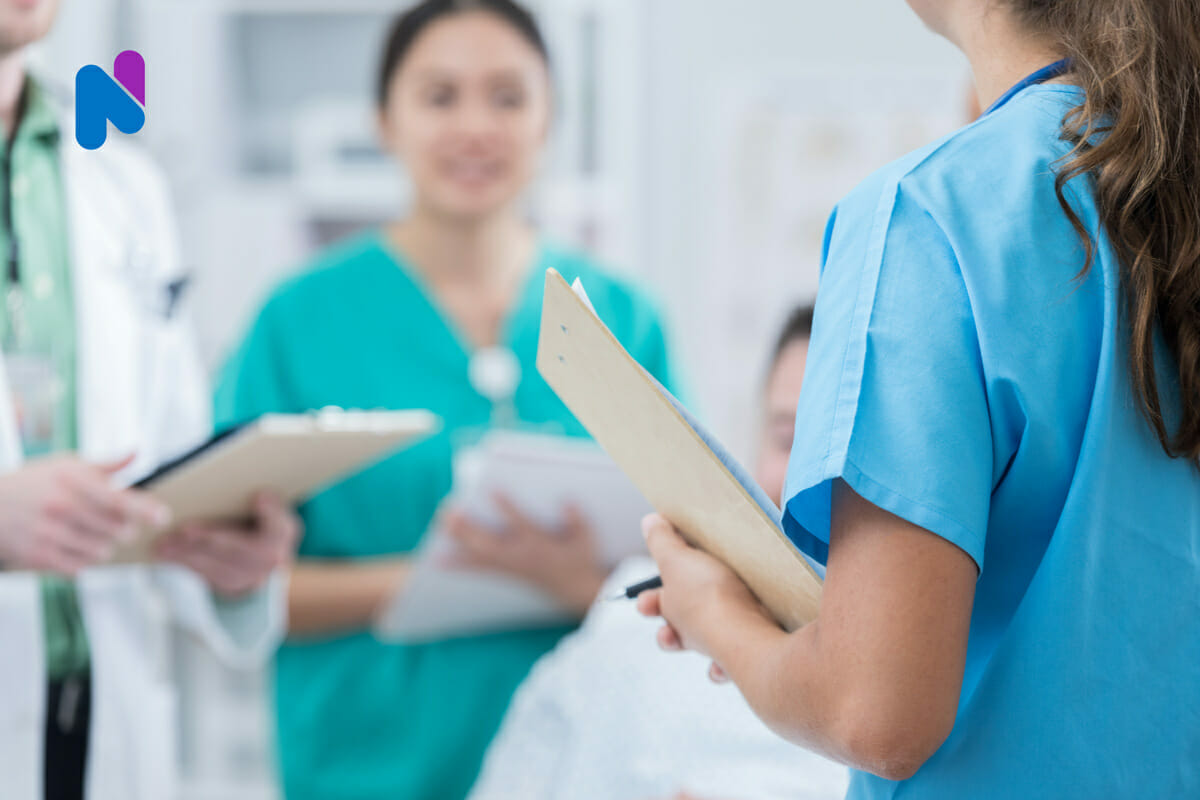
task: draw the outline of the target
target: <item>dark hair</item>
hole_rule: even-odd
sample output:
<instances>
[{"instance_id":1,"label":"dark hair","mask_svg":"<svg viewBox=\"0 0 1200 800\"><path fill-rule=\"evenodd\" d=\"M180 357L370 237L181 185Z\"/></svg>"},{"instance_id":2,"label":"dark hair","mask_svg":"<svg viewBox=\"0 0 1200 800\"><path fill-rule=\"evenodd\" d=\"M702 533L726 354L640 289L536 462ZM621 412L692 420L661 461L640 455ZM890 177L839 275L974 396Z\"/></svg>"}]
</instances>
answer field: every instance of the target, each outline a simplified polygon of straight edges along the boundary
<instances>
[{"instance_id":1,"label":"dark hair","mask_svg":"<svg viewBox=\"0 0 1200 800\"><path fill-rule=\"evenodd\" d=\"M512 26L536 51L549 68L550 62L549 51L535 19L527 9L512 0L424 0L396 17L391 26L384 48L377 79L376 100L379 108L386 106L391 79L418 38L431 24L444 17L462 13L479 11L492 14Z\"/></svg>"},{"instance_id":2,"label":"dark hair","mask_svg":"<svg viewBox=\"0 0 1200 800\"><path fill-rule=\"evenodd\" d=\"M1139 404L1166 454L1200 463L1200 30L1200 0L1008 0L1030 30L1048 36L1070 62L1072 78L1085 90L1085 100L1063 118L1063 137L1073 145L1055 178L1058 200L1084 244L1087 255L1081 278L1091 269L1097 244L1066 198L1066 183L1082 175L1092 184L1103 228L1120 261L1123 314L1131 334L1129 370ZM1155 360L1155 337L1162 331L1181 390L1182 415L1177 432L1167 430Z\"/></svg>"},{"instance_id":3,"label":"dark hair","mask_svg":"<svg viewBox=\"0 0 1200 800\"><path fill-rule=\"evenodd\" d=\"M796 307L790 312L784 325L778 336L773 352L771 362L772 369L785 349L794 342L806 340L811 338L814 314L814 306L810 302Z\"/></svg>"}]
</instances>

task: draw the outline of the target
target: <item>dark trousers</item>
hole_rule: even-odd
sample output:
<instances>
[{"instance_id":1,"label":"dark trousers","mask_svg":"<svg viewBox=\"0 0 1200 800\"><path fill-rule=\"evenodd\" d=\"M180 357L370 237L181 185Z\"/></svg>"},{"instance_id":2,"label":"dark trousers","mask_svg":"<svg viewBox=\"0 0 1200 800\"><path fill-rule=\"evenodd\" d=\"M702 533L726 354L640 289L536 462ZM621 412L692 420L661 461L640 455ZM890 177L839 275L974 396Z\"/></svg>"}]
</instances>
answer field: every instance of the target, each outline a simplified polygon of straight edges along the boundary
<instances>
[{"instance_id":1,"label":"dark trousers","mask_svg":"<svg viewBox=\"0 0 1200 800\"><path fill-rule=\"evenodd\" d=\"M45 731L44 780L45 800L83 800L90 713L90 676L84 675L59 681L52 681L49 686Z\"/></svg>"}]
</instances>

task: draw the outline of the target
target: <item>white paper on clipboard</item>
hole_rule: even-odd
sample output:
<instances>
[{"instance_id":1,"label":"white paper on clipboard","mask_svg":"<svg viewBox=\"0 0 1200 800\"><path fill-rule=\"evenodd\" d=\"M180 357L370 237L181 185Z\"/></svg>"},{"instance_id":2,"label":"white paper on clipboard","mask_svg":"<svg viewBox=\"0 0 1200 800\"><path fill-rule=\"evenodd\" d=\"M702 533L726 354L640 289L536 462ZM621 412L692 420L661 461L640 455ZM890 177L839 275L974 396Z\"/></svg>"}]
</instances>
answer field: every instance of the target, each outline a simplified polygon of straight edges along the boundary
<instances>
[{"instance_id":1,"label":"white paper on clipboard","mask_svg":"<svg viewBox=\"0 0 1200 800\"><path fill-rule=\"evenodd\" d=\"M591 526L601 562L611 567L628 556L645 552L639 520L651 510L649 503L601 449L588 440L502 431L487 434L478 446L459 453L455 461L455 487L450 501L477 521L500 529L503 520L492 499L497 492L507 497L528 516L549 529L562 525L564 509L573 504ZM448 564L454 548L446 535L435 527L418 553L415 566L399 592L385 605L375 623L376 635L387 640L417 641L566 623L573 617L553 599L530 585L504 575L456 568Z\"/></svg>"}]
</instances>

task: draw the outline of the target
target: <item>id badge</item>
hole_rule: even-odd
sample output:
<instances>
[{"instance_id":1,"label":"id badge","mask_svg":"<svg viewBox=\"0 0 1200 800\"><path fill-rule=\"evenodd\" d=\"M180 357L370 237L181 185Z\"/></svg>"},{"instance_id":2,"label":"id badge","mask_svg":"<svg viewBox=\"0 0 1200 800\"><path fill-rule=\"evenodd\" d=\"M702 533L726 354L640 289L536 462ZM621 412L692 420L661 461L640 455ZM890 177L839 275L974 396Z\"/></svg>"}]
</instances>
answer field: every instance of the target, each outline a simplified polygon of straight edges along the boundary
<instances>
[{"instance_id":1,"label":"id badge","mask_svg":"<svg viewBox=\"0 0 1200 800\"><path fill-rule=\"evenodd\" d=\"M57 428L66 388L49 354L15 350L4 354L6 370L16 419L25 455L30 458L48 454L56 450Z\"/></svg>"}]
</instances>

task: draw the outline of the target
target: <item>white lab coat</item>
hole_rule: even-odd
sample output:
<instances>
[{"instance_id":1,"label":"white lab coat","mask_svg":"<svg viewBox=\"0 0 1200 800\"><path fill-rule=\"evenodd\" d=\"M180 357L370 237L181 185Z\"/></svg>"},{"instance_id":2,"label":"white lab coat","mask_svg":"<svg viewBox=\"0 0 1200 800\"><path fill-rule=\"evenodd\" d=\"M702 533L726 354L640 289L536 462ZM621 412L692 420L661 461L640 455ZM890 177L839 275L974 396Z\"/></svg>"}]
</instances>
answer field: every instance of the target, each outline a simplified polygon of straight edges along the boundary
<instances>
[{"instance_id":1,"label":"white lab coat","mask_svg":"<svg viewBox=\"0 0 1200 800\"><path fill-rule=\"evenodd\" d=\"M142 473L204 439L210 428L210 394L185 321L166 315L166 286L182 272L164 181L151 164L126 143L113 139L96 151L84 151L74 140L72 118L62 114L61 166L65 186L77 331L77 404L80 453L86 458L104 459L137 453L128 475ZM168 642L172 624L203 640L228 663L248 666L267 657L283 632L283 586L277 578L250 599L230 607L219 607L199 577L183 568L160 566L93 569L79 576L79 597L91 647L93 687L86 790L88 800L165 800L176 795L178 725ZM0 780L6 800L41 800L46 684L42 613L37 577L26 573L0 573ZM0 364L0 471L10 471L21 464L21 451L7 380Z\"/></svg>"}]
</instances>

